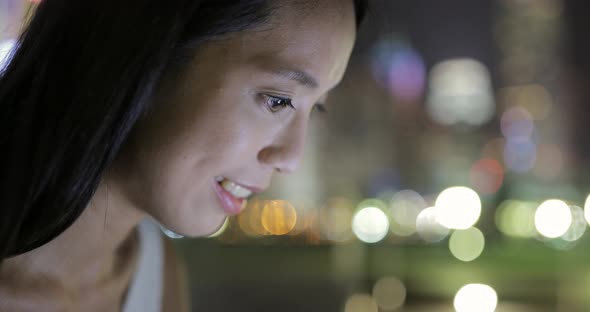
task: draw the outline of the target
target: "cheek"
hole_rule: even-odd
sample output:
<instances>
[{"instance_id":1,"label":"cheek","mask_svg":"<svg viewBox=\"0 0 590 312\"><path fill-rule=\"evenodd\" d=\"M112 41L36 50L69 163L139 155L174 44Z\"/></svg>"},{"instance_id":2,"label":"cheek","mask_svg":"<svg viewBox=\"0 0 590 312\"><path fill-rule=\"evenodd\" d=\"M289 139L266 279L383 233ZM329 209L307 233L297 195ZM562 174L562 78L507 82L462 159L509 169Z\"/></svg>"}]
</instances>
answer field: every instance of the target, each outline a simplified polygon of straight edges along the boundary
<instances>
[{"instance_id":1,"label":"cheek","mask_svg":"<svg viewBox=\"0 0 590 312\"><path fill-rule=\"evenodd\" d=\"M142 133L140 146L134 158L139 174L138 180L146 194L158 193L162 195L162 201L179 200L192 194L205 187L209 188L208 182L217 175L227 175L246 168L251 168L257 164L258 152L273 142L280 125L280 120L266 114L254 103L247 102L237 103L230 100L240 97L234 96L230 98L222 97L211 99L199 108L192 103L184 102L174 112L170 110L159 115L159 118ZM195 101L202 103L206 101Z\"/></svg>"},{"instance_id":2,"label":"cheek","mask_svg":"<svg viewBox=\"0 0 590 312\"><path fill-rule=\"evenodd\" d=\"M140 180L139 183L142 187L142 197L150 201L147 206L161 206L165 204L170 204L174 205L180 199L179 194L187 194L190 189L200 182L194 169L194 165L190 158L184 156L180 153L176 153L172 150L162 150L151 155L151 157L144 157L140 163L137 172Z\"/></svg>"},{"instance_id":3,"label":"cheek","mask_svg":"<svg viewBox=\"0 0 590 312\"><path fill-rule=\"evenodd\" d=\"M247 110L234 108L235 112L226 112L222 118L211 118L195 127L192 132L192 140L193 144L190 147L193 153L210 162L214 161L225 167L244 166L253 165L252 161L256 161L257 153L265 146L272 143L273 133L276 131L261 114L257 114Z\"/></svg>"}]
</instances>

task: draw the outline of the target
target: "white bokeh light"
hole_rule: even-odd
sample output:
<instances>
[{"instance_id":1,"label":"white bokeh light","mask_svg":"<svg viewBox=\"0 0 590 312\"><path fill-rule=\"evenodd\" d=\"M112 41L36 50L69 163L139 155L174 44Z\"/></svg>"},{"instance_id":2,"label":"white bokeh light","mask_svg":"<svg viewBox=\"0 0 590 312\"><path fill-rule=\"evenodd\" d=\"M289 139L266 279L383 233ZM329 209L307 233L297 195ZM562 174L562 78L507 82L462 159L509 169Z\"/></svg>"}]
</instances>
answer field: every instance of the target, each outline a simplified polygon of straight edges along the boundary
<instances>
[{"instance_id":1,"label":"white bokeh light","mask_svg":"<svg viewBox=\"0 0 590 312\"><path fill-rule=\"evenodd\" d=\"M454 301L454 306L457 312L494 312L497 306L498 300L496 291L491 287L484 284L469 284L462 287L455 296Z\"/></svg>"},{"instance_id":2,"label":"white bokeh light","mask_svg":"<svg viewBox=\"0 0 590 312\"><path fill-rule=\"evenodd\" d=\"M460 123L476 126L481 125L489 121L494 115L495 107L489 70L479 61L467 58L446 60L435 65L429 73L429 90L427 98L427 110L433 120L444 125L452 125Z\"/></svg>"},{"instance_id":3,"label":"white bokeh light","mask_svg":"<svg viewBox=\"0 0 590 312\"><path fill-rule=\"evenodd\" d=\"M354 233L357 237L360 240L367 243L375 243L383 239L387 234L389 230L389 221L387 216L381 209L374 207L367 207L360 210L353 216L352 227Z\"/></svg>"},{"instance_id":4,"label":"white bokeh light","mask_svg":"<svg viewBox=\"0 0 590 312\"><path fill-rule=\"evenodd\" d=\"M587 223L586 223L583 209L577 206L569 206L572 214L572 221L571 225L565 234L561 236L562 239L569 242L574 242L578 240L582 237L585 232L587 227Z\"/></svg>"},{"instance_id":5,"label":"white bokeh light","mask_svg":"<svg viewBox=\"0 0 590 312\"><path fill-rule=\"evenodd\" d=\"M403 190L394 194L390 202L390 208L392 219L392 223L389 229L395 234L401 236L410 236L416 232L416 221L420 212L427 207L427 205L423 197L418 193L412 190Z\"/></svg>"},{"instance_id":6,"label":"white bokeh light","mask_svg":"<svg viewBox=\"0 0 590 312\"><path fill-rule=\"evenodd\" d=\"M556 238L565 234L568 230L572 223L572 214L569 206L563 201L555 199L550 199L542 203L537 209L535 213L535 227L540 234L548 238Z\"/></svg>"},{"instance_id":7,"label":"white bokeh light","mask_svg":"<svg viewBox=\"0 0 590 312\"><path fill-rule=\"evenodd\" d=\"M449 188L440 193L436 200L435 205L436 220L442 225L450 229L467 229L474 225L478 220L481 214L481 201L479 195L472 189L465 187L458 186Z\"/></svg>"},{"instance_id":8,"label":"white bokeh light","mask_svg":"<svg viewBox=\"0 0 590 312\"><path fill-rule=\"evenodd\" d=\"M435 243L440 241L444 239L449 234L450 230L437 222L435 209L434 207L430 207L421 211L418 216L416 222L416 229L419 236L425 241L431 243Z\"/></svg>"},{"instance_id":9,"label":"white bokeh light","mask_svg":"<svg viewBox=\"0 0 590 312\"><path fill-rule=\"evenodd\" d=\"M586 220L590 225L590 193L585 200L584 209L584 215Z\"/></svg>"}]
</instances>

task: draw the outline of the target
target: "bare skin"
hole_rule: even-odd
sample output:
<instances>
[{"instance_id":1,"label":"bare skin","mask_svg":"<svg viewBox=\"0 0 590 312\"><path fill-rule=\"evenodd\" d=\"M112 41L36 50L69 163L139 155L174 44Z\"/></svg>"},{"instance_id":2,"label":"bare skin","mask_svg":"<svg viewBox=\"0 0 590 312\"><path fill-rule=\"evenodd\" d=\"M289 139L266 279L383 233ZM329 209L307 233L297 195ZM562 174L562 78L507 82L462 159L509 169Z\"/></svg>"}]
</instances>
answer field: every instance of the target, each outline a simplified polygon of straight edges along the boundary
<instances>
[{"instance_id":1,"label":"bare skin","mask_svg":"<svg viewBox=\"0 0 590 312\"><path fill-rule=\"evenodd\" d=\"M136 267L138 246L136 227L147 216L151 216L173 231L190 236L203 236L215 232L227 216L213 188L215 177L222 176L236 182L264 189L268 186L274 172L289 173L296 169L302 154L308 123L312 110L342 78L356 37L352 0L317 0L305 5L293 5L289 2L274 13L269 24L257 30L240 32L222 40L204 44L196 53L194 60L180 77L167 78L161 85L152 113L137 125L114 164L105 174L99 188L80 218L66 231L47 244L27 253L5 260L0 270L0 311L119 311ZM164 311L188 311L186 282L181 263L167 242L165 261ZM274 97L289 98L294 108L274 105ZM285 74L287 70L305 72L306 76Z\"/></svg>"}]
</instances>

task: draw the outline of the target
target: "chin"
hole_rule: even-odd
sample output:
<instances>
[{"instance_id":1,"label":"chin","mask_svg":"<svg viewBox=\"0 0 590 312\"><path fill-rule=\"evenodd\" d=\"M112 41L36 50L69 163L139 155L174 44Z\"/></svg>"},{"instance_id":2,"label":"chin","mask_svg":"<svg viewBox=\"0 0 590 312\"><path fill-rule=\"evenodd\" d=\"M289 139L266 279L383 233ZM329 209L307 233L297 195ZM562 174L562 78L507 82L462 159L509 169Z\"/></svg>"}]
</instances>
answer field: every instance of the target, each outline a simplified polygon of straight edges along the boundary
<instances>
[{"instance_id":1,"label":"chin","mask_svg":"<svg viewBox=\"0 0 590 312\"><path fill-rule=\"evenodd\" d=\"M195 216L189 219L189 218L180 219L176 218L172 220L158 220L162 226L175 233L183 236L193 238L210 236L218 231L224 223L227 217L224 213L217 214L204 216L204 215Z\"/></svg>"}]
</instances>

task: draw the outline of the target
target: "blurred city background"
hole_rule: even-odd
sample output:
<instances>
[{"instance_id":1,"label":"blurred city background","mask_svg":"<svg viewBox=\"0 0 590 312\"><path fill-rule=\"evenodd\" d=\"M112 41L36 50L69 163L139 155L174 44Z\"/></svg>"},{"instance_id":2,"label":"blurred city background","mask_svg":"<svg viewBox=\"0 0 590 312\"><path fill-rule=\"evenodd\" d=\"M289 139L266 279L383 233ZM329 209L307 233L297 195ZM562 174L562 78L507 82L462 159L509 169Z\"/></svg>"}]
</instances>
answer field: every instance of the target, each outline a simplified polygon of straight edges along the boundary
<instances>
[{"instance_id":1,"label":"blurred city background","mask_svg":"<svg viewBox=\"0 0 590 312\"><path fill-rule=\"evenodd\" d=\"M590 234L584 234L590 220L590 140L587 136L590 92L590 48L586 37L588 4L584 1L536 0L404 0L370 0L371 10L361 32L347 75L328 100L328 113L314 115L305 158L297 174L275 178L272 190L250 201L243 215L228 219L218 233L208 238L175 240L188 265L194 311L342 311L346 312L433 311L483 312L490 311L590 311ZM7 54L32 3L24 0L0 0L0 53Z\"/></svg>"}]
</instances>

